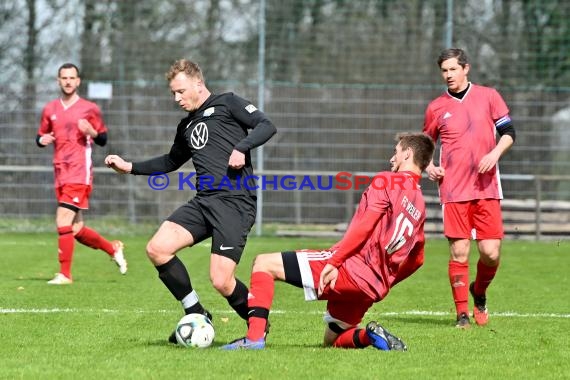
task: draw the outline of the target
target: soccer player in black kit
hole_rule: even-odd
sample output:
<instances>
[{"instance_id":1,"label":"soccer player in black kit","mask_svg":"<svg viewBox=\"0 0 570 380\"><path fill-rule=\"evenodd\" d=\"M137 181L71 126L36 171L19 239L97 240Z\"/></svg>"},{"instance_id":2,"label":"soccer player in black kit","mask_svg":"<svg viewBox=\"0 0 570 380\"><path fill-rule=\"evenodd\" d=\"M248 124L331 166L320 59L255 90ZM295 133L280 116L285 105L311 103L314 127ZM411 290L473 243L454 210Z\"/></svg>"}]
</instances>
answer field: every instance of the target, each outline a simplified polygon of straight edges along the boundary
<instances>
[{"instance_id":1,"label":"soccer player in black kit","mask_svg":"<svg viewBox=\"0 0 570 380\"><path fill-rule=\"evenodd\" d=\"M169 153L145 161L128 162L116 155L110 155L105 158L105 164L118 172L136 175L147 175L172 172L192 158L196 173L196 195L170 215L162 224L146 246L147 256L156 268L160 279L176 299L181 302L186 314L201 313L211 318L211 314L203 307L196 292L193 288L186 267L176 255L179 251L211 237L210 279L214 288L223 296L242 319L248 320L248 290L245 284L235 277L235 271L245 246L248 234L255 221L256 209L255 184L244 186L244 178L253 175L250 151L268 141L276 132L276 128L266 115L248 101L232 93L213 94L208 90L200 67L192 61L182 59L175 62L166 74L174 99L188 114L178 125L174 142ZM176 343L174 332L169 338L169 342Z\"/></svg>"}]
</instances>

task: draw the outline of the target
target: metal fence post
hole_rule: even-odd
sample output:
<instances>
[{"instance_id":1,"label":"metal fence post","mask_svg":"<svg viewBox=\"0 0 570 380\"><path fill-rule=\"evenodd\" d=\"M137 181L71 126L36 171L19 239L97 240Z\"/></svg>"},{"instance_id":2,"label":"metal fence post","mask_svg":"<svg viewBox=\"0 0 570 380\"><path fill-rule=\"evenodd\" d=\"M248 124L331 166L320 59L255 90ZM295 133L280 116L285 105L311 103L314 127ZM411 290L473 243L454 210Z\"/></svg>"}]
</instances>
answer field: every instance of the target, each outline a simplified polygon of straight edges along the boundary
<instances>
[{"instance_id":1,"label":"metal fence post","mask_svg":"<svg viewBox=\"0 0 570 380\"><path fill-rule=\"evenodd\" d=\"M541 200L542 194L541 187L541 176L536 175L535 178L535 239L536 241L540 240L541 236Z\"/></svg>"},{"instance_id":2,"label":"metal fence post","mask_svg":"<svg viewBox=\"0 0 570 380\"><path fill-rule=\"evenodd\" d=\"M260 0L259 19L258 58L258 107L260 111L264 111L265 72L265 68L264 64L265 60L265 32L266 22L265 17L266 9L265 0ZM259 187L256 192L257 198L256 232L256 236L262 236L263 216L263 192ZM263 145L257 148L257 169L262 173L264 169Z\"/></svg>"}]
</instances>

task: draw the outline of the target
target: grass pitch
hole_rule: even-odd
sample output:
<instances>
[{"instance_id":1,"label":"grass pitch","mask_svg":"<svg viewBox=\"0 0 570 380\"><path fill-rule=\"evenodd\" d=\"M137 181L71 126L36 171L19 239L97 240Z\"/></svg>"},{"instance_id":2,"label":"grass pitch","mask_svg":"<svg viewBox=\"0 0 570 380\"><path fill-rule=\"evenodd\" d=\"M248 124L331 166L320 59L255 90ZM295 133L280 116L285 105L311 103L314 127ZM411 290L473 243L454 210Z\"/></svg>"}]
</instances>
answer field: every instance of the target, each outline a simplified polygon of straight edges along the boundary
<instances>
[{"instance_id":1,"label":"grass pitch","mask_svg":"<svg viewBox=\"0 0 570 380\"><path fill-rule=\"evenodd\" d=\"M181 308L162 284L143 251L149 234L134 235L124 238L130 271L124 277L103 252L77 245L73 267L74 285L49 287L46 283L57 269L56 234L2 233L0 237L0 253L3 265L0 290L0 379L167 379L172 378L211 379L501 379L568 378L570 357L570 308L569 285L570 242L564 241L539 243L510 241L504 243L501 267L488 293L490 324L465 331L454 328L454 310L447 275L447 242L431 239L426 246L426 262L419 272L393 289L386 299L369 310L365 321L376 320L405 341L409 352L383 352L370 348L359 350L321 348L324 302L304 302L302 290L278 282L271 317L272 327L266 350L259 352L223 352L219 346L245 334L245 324L211 287L208 277L209 242L183 251L179 256L188 267L193 284L205 306L213 313L216 336L214 346L207 349L185 349L167 343L167 338L182 314ZM302 248L327 248L334 240L251 237L237 275L248 284L252 258L259 253ZM471 253L471 277L478 255Z\"/></svg>"}]
</instances>

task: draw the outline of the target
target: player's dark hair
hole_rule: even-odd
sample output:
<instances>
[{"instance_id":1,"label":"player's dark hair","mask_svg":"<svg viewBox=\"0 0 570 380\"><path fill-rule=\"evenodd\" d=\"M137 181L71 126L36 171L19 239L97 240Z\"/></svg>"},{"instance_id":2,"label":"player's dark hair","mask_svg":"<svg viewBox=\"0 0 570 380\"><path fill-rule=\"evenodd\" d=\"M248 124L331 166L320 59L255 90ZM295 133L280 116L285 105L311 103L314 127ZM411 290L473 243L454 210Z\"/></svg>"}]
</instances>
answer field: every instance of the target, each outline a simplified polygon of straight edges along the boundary
<instances>
[{"instance_id":1,"label":"player's dark hair","mask_svg":"<svg viewBox=\"0 0 570 380\"><path fill-rule=\"evenodd\" d=\"M411 148L414 154L414 162L423 172L432 159L435 148L434 142L432 138L424 133L403 133L397 135L396 140L400 143L402 150Z\"/></svg>"},{"instance_id":2,"label":"player's dark hair","mask_svg":"<svg viewBox=\"0 0 570 380\"><path fill-rule=\"evenodd\" d=\"M190 78L195 78L199 79L204 83L204 77L201 69L198 64L192 61L185 59L180 59L175 61L165 75L168 82L170 82L178 73L183 72Z\"/></svg>"},{"instance_id":3,"label":"player's dark hair","mask_svg":"<svg viewBox=\"0 0 570 380\"><path fill-rule=\"evenodd\" d=\"M457 48L450 48L442 51L439 56L437 61L439 68L443 62L449 59L456 58L460 66L464 68L469 62L466 54L464 50Z\"/></svg>"},{"instance_id":4,"label":"player's dark hair","mask_svg":"<svg viewBox=\"0 0 570 380\"><path fill-rule=\"evenodd\" d=\"M77 77L80 77L80 73L79 69L75 64L71 63L68 62L61 65L58 70L58 77L60 76L61 70L66 69L71 69L71 68L75 69L77 73Z\"/></svg>"}]
</instances>

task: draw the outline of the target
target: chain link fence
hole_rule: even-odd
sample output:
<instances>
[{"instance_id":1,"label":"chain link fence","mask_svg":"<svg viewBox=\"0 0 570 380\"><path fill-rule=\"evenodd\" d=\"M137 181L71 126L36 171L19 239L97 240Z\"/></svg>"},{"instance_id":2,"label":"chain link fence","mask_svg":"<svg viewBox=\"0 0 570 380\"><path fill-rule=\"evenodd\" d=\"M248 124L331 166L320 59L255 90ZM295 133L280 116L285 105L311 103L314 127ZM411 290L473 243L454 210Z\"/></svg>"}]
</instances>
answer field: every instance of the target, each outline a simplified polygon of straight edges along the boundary
<instances>
[{"instance_id":1,"label":"chain link fence","mask_svg":"<svg viewBox=\"0 0 570 380\"><path fill-rule=\"evenodd\" d=\"M450 45L466 49L471 61L470 80L497 88L506 100L517 131L517 142L500 162L501 173L517 176L562 176L570 174L570 5L567 1L478 1L474 0L406 1L275 0L161 1L14 1L0 5L0 105L0 166L2 170L0 214L7 218L33 218L51 216L54 210L51 168L51 148L39 149L34 141L43 104L57 96L56 71L61 62L74 61L82 70L82 95L99 103L110 131L108 146L95 148L94 161L98 168L90 217L123 217L133 222L161 219L193 194L189 189L158 192L149 188L145 178L116 175L102 167L105 154L114 153L137 160L168 152L178 120L185 115L173 101L163 74L175 59L186 57L201 63L209 88L215 92L233 91L260 106L275 123L279 131L255 160L266 171L323 173L328 172L375 172L387 169L396 132L420 131L426 104L444 90L435 61L441 49ZM263 195L263 222L336 223L347 221L346 191L264 191ZM506 199L570 202L570 181L561 179L542 182L539 194L533 182L510 179L503 184ZM111 90L110 97L87 91L100 83ZM428 196L435 196L437 191L431 182L424 185ZM192 172L191 161L180 170Z\"/></svg>"}]
</instances>

